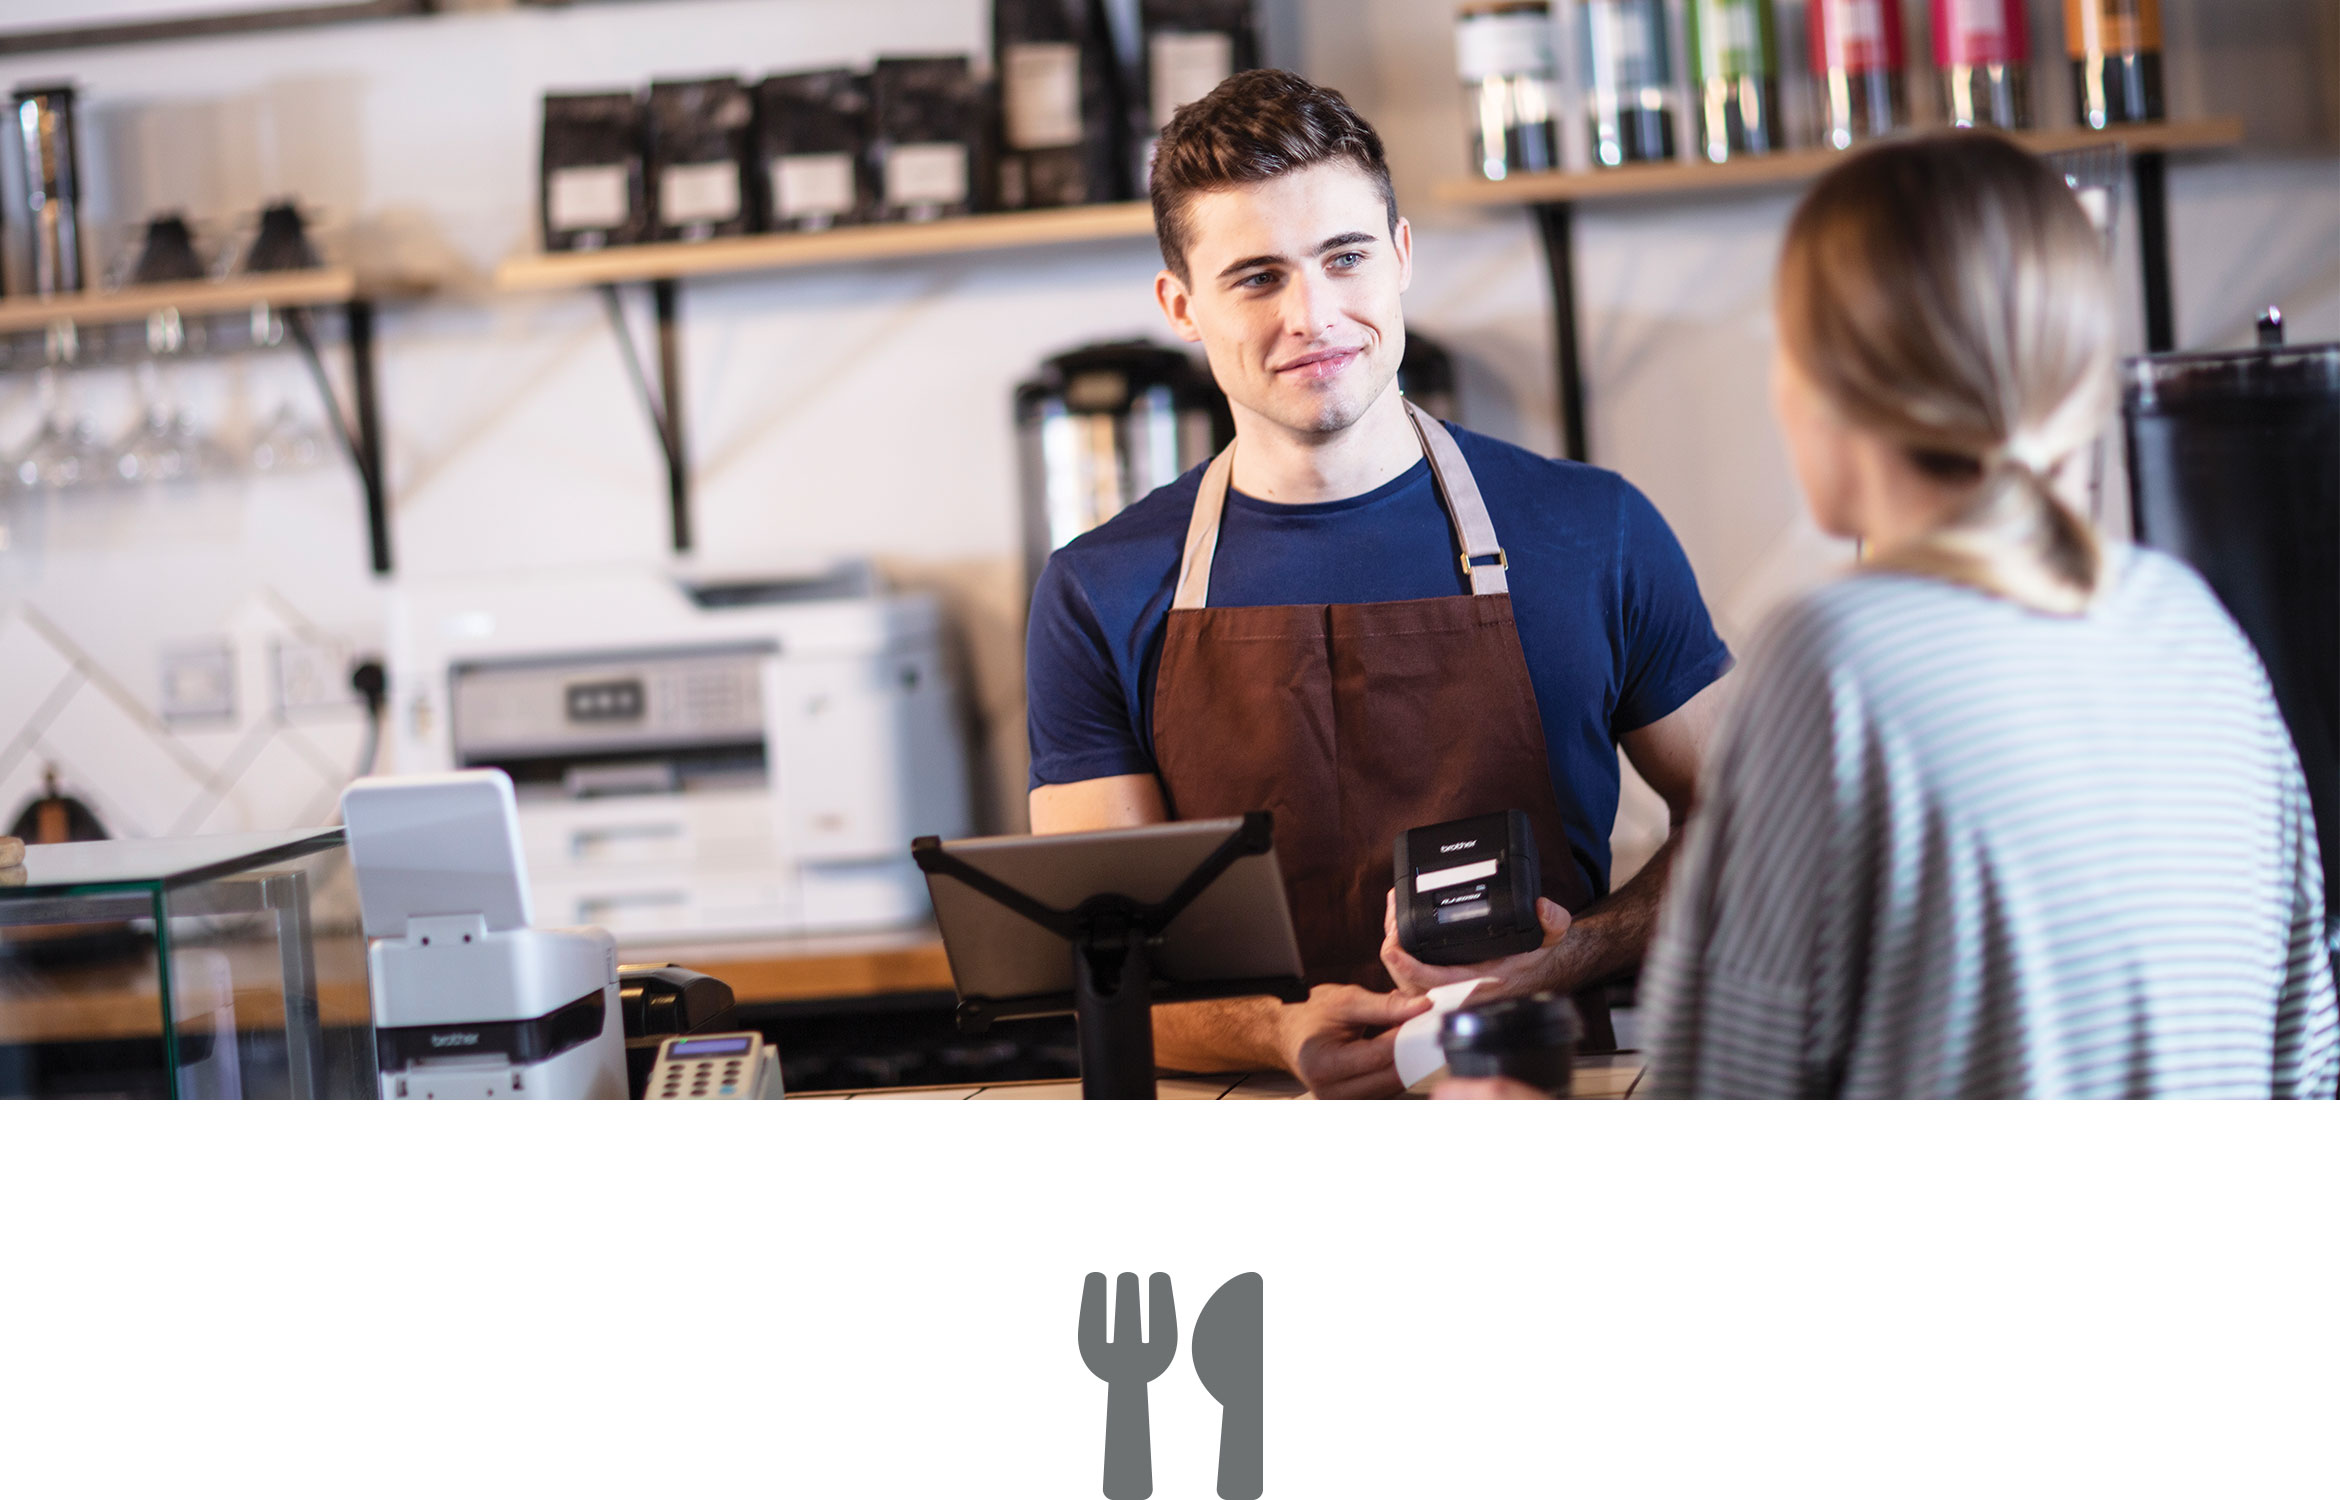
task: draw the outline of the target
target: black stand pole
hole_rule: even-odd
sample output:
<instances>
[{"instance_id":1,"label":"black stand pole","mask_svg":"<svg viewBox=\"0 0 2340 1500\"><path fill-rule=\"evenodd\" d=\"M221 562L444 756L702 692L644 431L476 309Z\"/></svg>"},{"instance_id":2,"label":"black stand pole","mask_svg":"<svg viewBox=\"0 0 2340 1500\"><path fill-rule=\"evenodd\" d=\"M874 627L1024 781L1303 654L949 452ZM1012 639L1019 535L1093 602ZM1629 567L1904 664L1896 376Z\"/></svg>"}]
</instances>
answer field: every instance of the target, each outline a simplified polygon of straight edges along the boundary
<instances>
[{"instance_id":1,"label":"black stand pole","mask_svg":"<svg viewBox=\"0 0 2340 1500\"><path fill-rule=\"evenodd\" d=\"M1152 1099L1157 1097L1151 1017L1151 965L1145 941L1130 943L1131 930L1117 922L1102 925L1074 947L1074 1000L1084 1099Z\"/></svg>"},{"instance_id":2,"label":"black stand pole","mask_svg":"<svg viewBox=\"0 0 2340 1500\"><path fill-rule=\"evenodd\" d=\"M1174 984L1156 979L1152 951L1172 922L1238 859L1272 850L1271 815L1253 812L1163 900L1145 904L1116 893L1095 894L1070 911L1053 908L950 854L936 837L921 837L911 845L915 862L924 873L958 880L1015 914L1069 941L1072 951L1073 988L1069 994L1004 998L962 995L958 1014L961 1031L983 1032L993 1021L1073 1014L1077 1020L1084 1099L1155 1099L1152 1009L1157 1004L1266 995L1291 1003L1306 999L1307 985L1298 975Z\"/></svg>"}]
</instances>

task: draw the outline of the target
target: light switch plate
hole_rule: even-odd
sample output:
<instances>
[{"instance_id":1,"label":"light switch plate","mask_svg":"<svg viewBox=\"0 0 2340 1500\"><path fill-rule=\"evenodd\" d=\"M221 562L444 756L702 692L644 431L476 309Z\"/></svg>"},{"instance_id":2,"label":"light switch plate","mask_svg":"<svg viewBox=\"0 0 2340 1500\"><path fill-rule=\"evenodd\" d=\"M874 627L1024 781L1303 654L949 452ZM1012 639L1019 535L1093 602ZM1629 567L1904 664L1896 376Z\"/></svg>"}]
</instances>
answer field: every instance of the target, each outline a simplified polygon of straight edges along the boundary
<instances>
[{"instance_id":1,"label":"light switch plate","mask_svg":"<svg viewBox=\"0 0 2340 1500\"><path fill-rule=\"evenodd\" d=\"M281 636L272 644L273 684L278 714L288 715L340 708L353 702L347 654L337 646Z\"/></svg>"},{"instance_id":2,"label":"light switch plate","mask_svg":"<svg viewBox=\"0 0 2340 1500\"><path fill-rule=\"evenodd\" d=\"M233 720L236 716L236 666L233 644L225 640L209 640L164 647L160 657L161 678L160 711L165 721L173 723Z\"/></svg>"}]
</instances>

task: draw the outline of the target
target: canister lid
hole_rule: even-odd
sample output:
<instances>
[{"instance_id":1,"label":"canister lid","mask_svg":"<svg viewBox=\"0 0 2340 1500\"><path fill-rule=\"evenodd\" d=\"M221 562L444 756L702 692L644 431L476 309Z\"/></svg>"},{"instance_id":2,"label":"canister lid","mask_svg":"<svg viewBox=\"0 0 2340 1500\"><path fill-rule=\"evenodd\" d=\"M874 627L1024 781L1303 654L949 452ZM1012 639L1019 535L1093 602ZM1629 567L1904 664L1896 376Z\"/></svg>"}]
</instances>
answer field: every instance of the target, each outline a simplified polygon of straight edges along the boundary
<instances>
[{"instance_id":1,"label":"canister lid","mask_svg":"<svg viewBox=\"0 0 2340 1500\"><path fill-rule=\"evenodd\" d=\"M2224 352L2156 355L2127 361L2123 369L2124 405L2131 413L2146 414L2185 407L2202 401L2221 402L2237 399L2340 397L2340 344L2258 348Z\"/></svg>"},{"instance_id":2,"label":"canister lid","mask_svg":"<svg viewBox=\"0 0 2340 1500\"><path fill-rule=\"evenodd\" d=\"M1449 1012L1441 1025L1440 1040L1443 1051L1467 1050L1490 1055L1574 1045L1581 1037L1581 1023L1571 997L1541 992L1532 996L1500 999L1479 1005L1466 1005Z\"/></svg>"}]
</instances>

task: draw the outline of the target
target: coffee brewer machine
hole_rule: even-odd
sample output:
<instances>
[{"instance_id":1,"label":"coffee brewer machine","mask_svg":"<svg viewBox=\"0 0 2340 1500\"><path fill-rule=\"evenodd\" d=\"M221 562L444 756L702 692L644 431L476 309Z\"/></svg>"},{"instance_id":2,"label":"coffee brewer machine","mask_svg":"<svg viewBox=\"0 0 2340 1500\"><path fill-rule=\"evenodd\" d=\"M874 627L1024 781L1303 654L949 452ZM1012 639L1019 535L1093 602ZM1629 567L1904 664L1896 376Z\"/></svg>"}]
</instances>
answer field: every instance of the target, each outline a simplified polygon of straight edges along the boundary
<instances>
[{"instance_id":1,"label":"coffee brewer machine","mask_svg":"<svg viewBox=\"0 0 2340 1500\"><path fill-rule=\"evenodd\" d=\"M2340 890L2340 344L2283 348L2279 312L2261 323L2261 347L2251 351L2157 356L2131 361L2125 370L2124 405L2136 532L2140 541L2183 557L2202 574L2258 649L2302 761L2322 846L2327 891Z\"/></svg>"},{"instance_id":2,"label":"coffee brewer machine","mask_svg":"<svg viewBox=\"0 0 2340 1500\"><path fill-rule=\"evenodd\" d=\"M1233 438L1232 412L1201 361L1144 340L1097 344L1050 357L1035 378L1019 386L1014 397L1022 460L1027 587L1034 582L1051 553L1212 456ZM1410 333L1397 377L1404 395L1441 419L1454 419L1454 379L1452 358L1433 341Z\"/></svg>"},{"instance_id":3,"label":"coffee brewer machine","mask_svg":"<svg viewBox=\"0 0 2340 1500\"><path fill-rule=\"evenodd\" d=\"M1226 401L1200 363L1181 352L1142 341L1099 344L1048 358L1037 377L1017 387L1015 407L1022 456L1027 583L1034 581L1052 552L1208 458L1233 435Z\"/></svg>"}]
</instances>

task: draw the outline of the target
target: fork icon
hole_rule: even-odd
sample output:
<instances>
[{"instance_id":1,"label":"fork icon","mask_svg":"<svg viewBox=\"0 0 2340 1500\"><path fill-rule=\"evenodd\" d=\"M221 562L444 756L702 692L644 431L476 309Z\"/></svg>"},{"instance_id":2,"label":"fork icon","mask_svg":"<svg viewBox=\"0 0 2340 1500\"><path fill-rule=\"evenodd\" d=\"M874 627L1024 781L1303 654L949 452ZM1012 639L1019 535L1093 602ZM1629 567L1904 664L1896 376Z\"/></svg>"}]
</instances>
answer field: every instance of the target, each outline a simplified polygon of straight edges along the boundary
<instances>
[{"instance_id":1,"label":"fork icon","mask_svg":"<svg viewBox=\"0 0 2340 1500\"><path fill-rule=\"evenodd\" d=\"M1107 1278L1100 1272L1085 1277L1078 1333L1081 1356L1091 1373L1108 1384L1107 1428L1102 1491L1107 1500L1148 1500L1152 1493L1150 1426L1147 1386L1167 1369L1177 1353L1177 1329L1170 1276L1155 1272L1149 1279L1150 1304L1142 1338L1138 1313L1138 1278L1133 1272L1118 1275L1112 1338L1108 1342L1104 1298Z\"/></svg>"}]
</instances>

